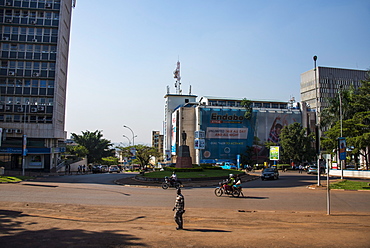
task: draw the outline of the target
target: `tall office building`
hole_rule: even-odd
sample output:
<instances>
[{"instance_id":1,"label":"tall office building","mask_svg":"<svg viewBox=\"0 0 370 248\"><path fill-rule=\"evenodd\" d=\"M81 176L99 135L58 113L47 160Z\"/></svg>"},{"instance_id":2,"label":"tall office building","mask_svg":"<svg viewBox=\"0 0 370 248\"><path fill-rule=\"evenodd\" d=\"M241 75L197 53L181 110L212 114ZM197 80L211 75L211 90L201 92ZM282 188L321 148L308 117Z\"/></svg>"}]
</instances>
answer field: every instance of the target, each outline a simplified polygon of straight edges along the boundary
<instances>
[{"instance_id":1,"label":"tall office building","mask_svg":"<svg viewBox=\"0 0 370 248\"><path fill-rule=\"evenodd\" d=\"M312 108L317 109L316 98L319 106L319 112L321 112L324 108L328 107L328 103L327 99L330 98L336 97L341 87L344 89L348 89L353 86L356 90L361 84L361 80L365 80L367 71L363 70L356 70L339 68L323 67L317 67L317 70L313 69L309 71L305 72L301 74L301 85L300 83L301 101L306 103Z\"/></svg>"},{"instance_id":2,"label":"tall office building","mask_svg":"<svg viewBox=\"0 0 370 248\"><path fill-rule=\"evenodd\" d=\"M72 10L75 5L75 0L0 0L1 63L0 80L0 127L2 132L0 152L0 163L7 169L18 169L51 171L57 167L64 148L64 141L66 137L65 123L67 75ZM24 158L22 163L22 154Z\"/></svg>"}]
</instances>

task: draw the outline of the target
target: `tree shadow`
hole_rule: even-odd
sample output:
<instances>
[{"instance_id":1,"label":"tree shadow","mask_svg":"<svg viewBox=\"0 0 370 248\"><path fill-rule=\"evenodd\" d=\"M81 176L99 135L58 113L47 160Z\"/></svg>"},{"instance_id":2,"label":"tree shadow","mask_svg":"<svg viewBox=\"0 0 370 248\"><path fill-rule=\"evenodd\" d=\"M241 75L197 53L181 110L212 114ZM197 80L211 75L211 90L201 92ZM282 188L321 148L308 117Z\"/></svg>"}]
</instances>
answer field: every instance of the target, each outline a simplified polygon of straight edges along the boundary
<instances>
[{"instance_id":1,"label":"tree shadow","mask_svg":"<svg viewBox=\"0 0 370 248\"><path fill-rule=\"evenodd\" d=\"M97 231L90 231L79 229L62 229L54 227L53 228L37 230L27 230L22 226L31 226L39 223L33 222L24 222L20 220L23 217L29 217L31 216L18 211L4 210L0 210L0 239L2 244L7 244L3 247L20 247L39 248L46 247L50 248L81 247L93 248L121 246L124 247L128 246L129 247L133 246L137 247L142 246L144 247L148 245L140 241L141 239L129 234L122 234L123 230L107 230L99 232Z\"/></svg>"}]
</instances>

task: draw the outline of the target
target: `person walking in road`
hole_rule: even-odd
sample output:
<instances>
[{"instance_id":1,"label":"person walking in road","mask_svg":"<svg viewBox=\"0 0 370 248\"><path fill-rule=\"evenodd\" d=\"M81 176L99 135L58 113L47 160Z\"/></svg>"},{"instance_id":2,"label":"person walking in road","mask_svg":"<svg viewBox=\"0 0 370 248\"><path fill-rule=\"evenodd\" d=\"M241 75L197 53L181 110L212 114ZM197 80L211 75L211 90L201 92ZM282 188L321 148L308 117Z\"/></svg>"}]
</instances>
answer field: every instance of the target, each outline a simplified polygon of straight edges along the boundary
<instances>
[{"instance_id":1,"label":"person walking in road","mask_svg":"<svg viewBox=\"0 0 370 248\"><path fill-rule=\"evenodd\" d=\"M177 190L177 195L174 208L173 207L173 211L175 211L174 218L175 221L178 226L177 228L176 226L176 230L180 230L183 229L183 218L182 216L185 211L184 206L184 198L181 192L181 190L179 187Z\"/></svg>"},{"instance_id":2,"label":"person walking in road","mask_svg":"<svg viewBox=\"0 0 370 248\"><path fill-rule=\"evenodd\" d=\"M303 167L300 163L299 168L299 173L302 173Z\"/></svg>"}]
</instances>

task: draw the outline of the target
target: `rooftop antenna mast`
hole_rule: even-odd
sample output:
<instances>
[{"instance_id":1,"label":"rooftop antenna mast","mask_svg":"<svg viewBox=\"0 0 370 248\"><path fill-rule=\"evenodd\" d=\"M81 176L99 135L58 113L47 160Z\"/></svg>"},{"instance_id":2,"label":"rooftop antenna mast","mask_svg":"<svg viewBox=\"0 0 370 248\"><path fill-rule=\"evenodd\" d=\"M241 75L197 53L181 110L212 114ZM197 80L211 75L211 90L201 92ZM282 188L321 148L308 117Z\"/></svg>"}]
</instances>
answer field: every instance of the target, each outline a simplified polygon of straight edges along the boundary
<instances>
[{"instance_id":1,"label":"rooftop antenna mast","mask_svg":"<svg viewBox=\"0 0 370 248\"><path fill-rule=\"evenodd\" d=\"M175 86L176 90L176 94L180 94L181 96L182 92L181 87L181 81L180 83L181 78L180 73L180 63L178 60L177 65L175 71L173 72L174 76L175 80L176 78Z\"/></svg>"}]
</instances>

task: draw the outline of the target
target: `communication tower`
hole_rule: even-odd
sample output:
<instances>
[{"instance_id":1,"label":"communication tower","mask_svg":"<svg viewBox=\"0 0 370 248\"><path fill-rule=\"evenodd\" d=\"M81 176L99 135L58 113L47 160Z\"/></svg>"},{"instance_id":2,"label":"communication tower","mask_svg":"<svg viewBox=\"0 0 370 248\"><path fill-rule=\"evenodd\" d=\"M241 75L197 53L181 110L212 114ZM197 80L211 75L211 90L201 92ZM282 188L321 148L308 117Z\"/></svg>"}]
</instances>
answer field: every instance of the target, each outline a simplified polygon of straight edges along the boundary
<instances>
[{"instance_id":1,"label":"communication tower","mask_svg":"<svg viewBox=\"0 0 370 248\"><path fill-rule=\"evenodd\" d=\"M178 60L177 65L175 71L173 72L174 76L175 80L176 78L175 86L176 90L176 94L180 94L181 96L182 92L181 87L181 83L180 79L181 81L180 70L180 63Z\"/></svg>"}]
</instances>

